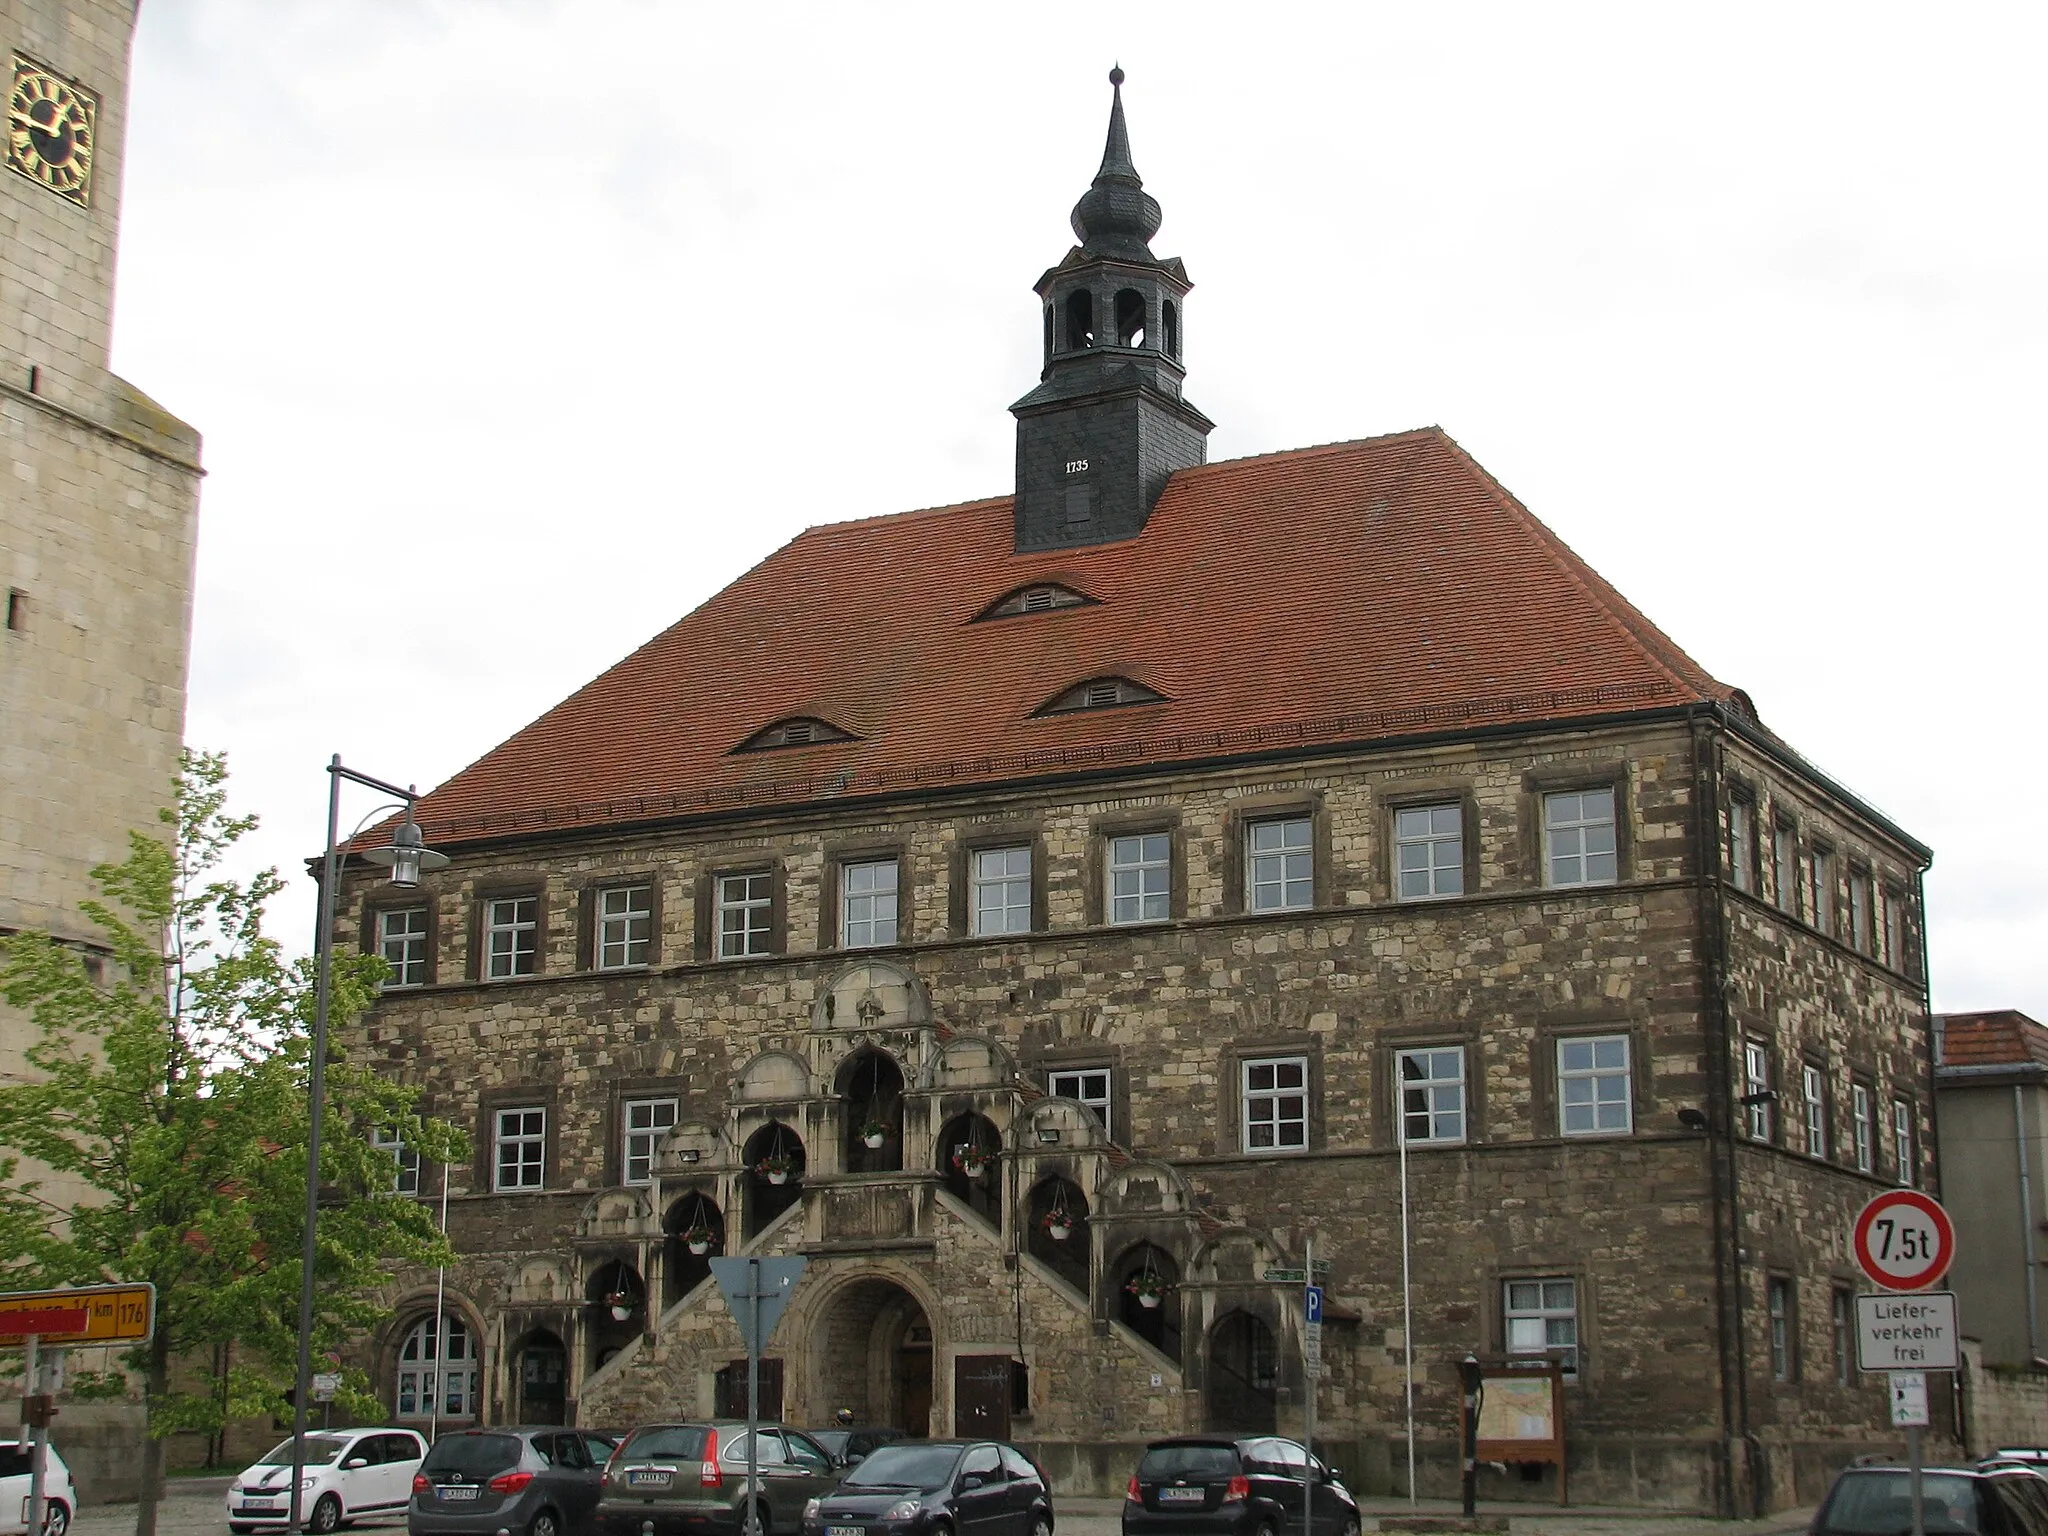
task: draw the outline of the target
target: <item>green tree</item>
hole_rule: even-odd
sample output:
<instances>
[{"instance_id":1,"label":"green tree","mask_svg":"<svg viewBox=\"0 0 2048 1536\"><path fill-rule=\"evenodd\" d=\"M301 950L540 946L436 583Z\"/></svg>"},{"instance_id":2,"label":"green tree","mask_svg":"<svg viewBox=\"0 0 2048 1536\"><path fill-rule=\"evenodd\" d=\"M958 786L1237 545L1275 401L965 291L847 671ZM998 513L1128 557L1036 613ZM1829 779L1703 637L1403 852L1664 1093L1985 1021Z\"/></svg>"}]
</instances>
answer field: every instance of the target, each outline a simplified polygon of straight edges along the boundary
<instances>
[{"instance_id":1,"label":"green tree","mask_svg":"<svg viewBox=\"0 0 2048 1536\"><path fill-rule=\"evenodd\" d=\"M313 960L290 960L263 930L264 905L282 886L275 869L238 884L219 865L255 819L227 815L223 757L186 753L165 823L169 840L133 832L126 860L93 871L101 897L83 904L111 955L100 963L39 933L0 940L0 995L32 1016L34 1081L0 1088L0 1157L0 1289L121 1281L154 1283L158 1309L154 1338L127 1361L144 1382L149 1422L137 1536L153 1536L166 1433L188 1429L218 1430L229 1417L282 1412L295 1366L310 1115L308 1080L315 987ZM317 1230L315 1351L335 1352L387 1314L375 1294L396 1273L447 1261L447 1248L426 1205L394 1196L396 1156L372 1144L372 1132L394 1133L427 1161L455 1161L467 1155L460 1133L417 1112L416 1093L329 1055ZM382 959L353 954L335 958L329 1017L337 1030L367 1007L384 972ZM90 1193L70 1204L45 1197L40 1181L15 1178L23 1158L81 1181ZM351 1373L339 1403L360 1413L378 1412L360 1373ZM211 1369L216 1345L231 1344L234 1367L219 1378Z\"/></svg>"}]
</instances>

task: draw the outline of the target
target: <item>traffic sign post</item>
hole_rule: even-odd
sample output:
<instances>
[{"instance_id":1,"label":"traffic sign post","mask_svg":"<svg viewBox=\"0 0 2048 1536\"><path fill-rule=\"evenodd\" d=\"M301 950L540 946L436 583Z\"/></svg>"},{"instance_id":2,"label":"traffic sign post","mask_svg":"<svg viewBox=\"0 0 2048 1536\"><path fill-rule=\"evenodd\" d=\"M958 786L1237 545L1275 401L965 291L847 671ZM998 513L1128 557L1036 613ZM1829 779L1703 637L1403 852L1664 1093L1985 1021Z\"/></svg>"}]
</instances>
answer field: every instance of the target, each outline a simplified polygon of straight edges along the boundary
<instances>
[{"instance_id":1,"label":"traffic sign post","mask_svg":"<svg viewBox=\"0 0 2048 1536\"><path fill-rule=\"evenodd\" d=\"M759 1370L762 1349L786 1308L791 1290L808 1265L804 1257L720 1257L709 1259L711 1271L741 1331L748 1351L748 1431L746 1513L741 1527L746 1536L767 1536L758 1523L760 1485L758 1476Z\"/></svg>"},{"instance_id":2,"label":"traffic sign post","mask_svg":"<svg viewBox=\"0 0 2048 1536\"><path fill-rule=\"evenodd\" d=\"M1858 1366L1865 1371L1888 1371L1892 1425L1905 1429L1907 1435L1912 1536L1924 1536L1922 1431L1930 1423L1925 1369L1958 1369L1958 1332L1954 1293L1926 1291L1946 1275L1955 1258L1954 1224L1938 1201L1916 1190L1896 1188L1873 1197L1855 1218L1850 1248L1864 1275L1890 1295L1858 1295Z\"/></svg>"},{"instance_id":3,"label":"traffic sign post","mask_svg":"<svg viewBox=\"0 0 2048 1536\"><path fill-rule=\"evenodd\" d=\"M147 1283L20 1292L0 1293L0 1347L20 1346L25 1350L23 1420L31 1432L30 1484L23 1512L26 1532L40 1532L45 1518L49 1427L57 1411L51 1402L61 1376L62 1349L50 1347L71 1344L140 1344L154 1335L155 1288Z\"/></svg>"},{"instance_id":4,"label":"traffic sign post","mask_svg":"<svg viewBox=\"0 0 2048 1536\"><path fill-rule=\"evenodd\" d=\"M1320 1285L1308 1282L1303 1288L1305 1390L1304 1395L1303 1536L1313 1536L1312 1516L1315 1488L1313 1447L1321 1363L1321 1341L1324 1293ZM1314 1254L1315 1235L1312 1228L1305 1239L1304 1270L1307 1276L1315 1276L1319 1268Z\"/></svg>"}]
</instances>

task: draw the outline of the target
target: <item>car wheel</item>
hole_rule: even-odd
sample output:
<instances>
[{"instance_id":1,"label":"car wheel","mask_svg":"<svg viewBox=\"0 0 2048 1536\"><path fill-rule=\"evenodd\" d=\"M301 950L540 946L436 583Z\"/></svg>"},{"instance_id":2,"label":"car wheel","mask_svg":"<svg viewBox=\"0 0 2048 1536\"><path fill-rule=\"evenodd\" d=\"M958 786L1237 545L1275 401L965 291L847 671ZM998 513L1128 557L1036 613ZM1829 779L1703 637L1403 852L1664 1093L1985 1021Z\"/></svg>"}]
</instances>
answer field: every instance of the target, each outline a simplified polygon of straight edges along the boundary
<instances>
[{"instance_id":1,"label":"car wheel","mask_svg":"<svg viewBox=\"0 0 2048 1536\"><path fill-rule=\"evenodd\" d=\"M342 1522L341 1504L337 1496L331 1493L321 1496L314 1506L306 1528L316 1536L329 1536L339 1528Z\"/></svg>"},{"instance_id":2,"label":"car wheel","mask_svg":"<svg viewBox=\"0 0 2048 1536\"><path fill-rule=\"evenodd\" d=\"M44 1536L66 1536L70 1523L70 1511L67 1505L60 1500L49 1500L46 1504L44 1529Z\"/></svg>"},{"instance_id":3,"label":"car wheel","mask_svg":"<svg viewBox=\"0 0 2048 1536\"><path fill-rule=\"evenodd\" d=\"M528 1536L560 1536L560 1523L555 1511L544 1508L535 1515L528 1531Z\"/></svg>"},{"instance_id":4,"label":"car wheel","mask_svg":"<svg viewBox=\"0 0 2048 1536\"><path fill-rule=\"evenodd\" d=\"M1033 1515L1030 1531L1030 1536L1053 1536L1053 1526L1049 1513L1040 1512Z\"/></svg>"},{"instance_id":5,"label":"car wheel","mask_svg":"<svg viewBox=\"0 0 2048 1536\"><path fill-rule=\"evenodd\" d=\"M950 1522L942 1519L933 1522L927 1529L926 1536L954 1536L953 1528Z\"/></svg>"},{"instance_id":6,"label":"car wheel","mask_svg":"<svg viewBox=\"0 0 2048 1536\"><path fill-rule=\"evenodd\" d=\"M1346 1515L1340 1530L1340 1536L1360 1536L1361 1526L1358 1515Z\"/></svg>"},{"instance_id":7,"label":"car wheel","mask_svg":"<svg viewBox=\"0 0 2048 1536\"><path fill-rule=\"evenodd\" d=\"M1256 1529L1255 1536L1278 1536L1278 1531L1271 1520L1263 1520Z\"/></svg>"}]
</instances>

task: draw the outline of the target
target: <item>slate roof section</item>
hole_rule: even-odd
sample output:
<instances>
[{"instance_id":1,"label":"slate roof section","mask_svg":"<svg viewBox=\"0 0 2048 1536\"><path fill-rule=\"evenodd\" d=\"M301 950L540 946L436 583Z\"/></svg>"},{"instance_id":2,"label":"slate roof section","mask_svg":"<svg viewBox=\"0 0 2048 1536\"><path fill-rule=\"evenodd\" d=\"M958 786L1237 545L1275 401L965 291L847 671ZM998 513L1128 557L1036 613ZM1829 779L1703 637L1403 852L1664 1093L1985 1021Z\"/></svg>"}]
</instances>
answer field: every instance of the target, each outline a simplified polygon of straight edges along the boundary
<instances>
[{"instance_id":1,"label":"slate roof section","mask_svg":"<svg viewBox=\"0 0 2048 1536\"><path fill-rule=\"evenodd\" d=\"M1998 1010L1985 1012L1937 1014L1935 1019L1939 1069L2016 1067L2048 1068L2048 1028L2018 1010Z\"/></svg>"},{"instance_id":2,"label":"slate roof section","mask_svg":"<svg viewBox=\"0 0 2048 1536\"><path fill-rule=\"evenodd\" d=\"M1710 677L1436 427L1203 466L1173 476L1141 536L1113 544L1017 553L1009 498L814 527L421 800L417 814L429 841L442 844L927 788L1002 783L1082 770L1200 760L1725 701L1748 714L1747 699ZM1083 679L1125 675L1165 695L1159 705L1034 718L1042 703ZM857 739L759 755L732 751L767 724L797 715L833 720ZM1041 580L1071 586L1099 602L990 623L974 623L1001 596Z\"/></svg>"}]
</instances>

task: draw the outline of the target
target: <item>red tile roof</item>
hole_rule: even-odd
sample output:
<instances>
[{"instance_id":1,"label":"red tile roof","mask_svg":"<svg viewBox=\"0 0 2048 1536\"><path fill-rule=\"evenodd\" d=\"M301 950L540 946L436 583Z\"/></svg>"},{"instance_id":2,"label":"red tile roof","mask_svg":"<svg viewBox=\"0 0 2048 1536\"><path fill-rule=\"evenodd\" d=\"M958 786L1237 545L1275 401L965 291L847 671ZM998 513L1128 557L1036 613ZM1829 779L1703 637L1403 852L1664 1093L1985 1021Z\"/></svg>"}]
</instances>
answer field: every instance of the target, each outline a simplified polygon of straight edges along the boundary
<instances>
[{"instance_id":1,"label":"red tile roof","mask_svg":"<svg viewBox=\"0 0 2048 1536\"><path fill-rule=\"evenodd\" d=\"M1013 553L1011 498L814 527L423 799L418 816L431 842L462 840L929 786L990 783L1089 768L1230 756L1295 744L1342 744L1733 698L1439 430L1431 429L1209 465L1175 474L1139 538L1089 548ZM1033 712L1076 682L1117 674L1162 693L1165 702L1038 718ZM813 715L854 734L851 741L736 755L731 750L771 722ZM976 622L999 597L1041 580L1064 583L1098 602Z\"/></svg>"},{"instance_id":2,"label":"red tile roof","mask_svg":"<svg viewBox=\"0 0 2048 1536\"><path fill-rule=\"evenodd\" d=\"M1935 1015L1940 1050L1939 1067L2048 1066L2048 1028L2015 1009Z\"/></svg>"}]
</instances>

